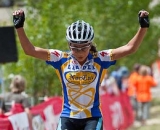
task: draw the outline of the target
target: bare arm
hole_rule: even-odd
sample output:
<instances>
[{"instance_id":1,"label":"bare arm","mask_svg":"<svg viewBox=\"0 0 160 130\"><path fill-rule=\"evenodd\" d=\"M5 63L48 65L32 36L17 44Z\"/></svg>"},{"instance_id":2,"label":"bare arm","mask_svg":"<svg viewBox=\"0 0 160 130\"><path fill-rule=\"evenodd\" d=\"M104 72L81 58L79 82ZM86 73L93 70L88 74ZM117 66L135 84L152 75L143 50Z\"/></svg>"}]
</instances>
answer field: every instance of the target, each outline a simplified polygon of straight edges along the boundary
<instances>
[{"instance_id":1,"label":"bare arm","mask_svg":"<svg viewBox=\"0 0 160 130\"><path fill-rule=\"evenodd\" d=\"M25 15L23 10L18 10L14 12L13 13L13 20L16 30L18 34L19 39L22 47L25 53L26 54L33 57L44 60L47 60L48 58L48 49L44 49L39 47L34 46L29 40L25 33L24 28L23 30L23 26L25 19Z\"/></svg>"},{"instance_id":2,"label":"bare arm","mask_svg":"<svg viewBox=\"0 0 160 130\"><path fill-rule=\"evenodd\" d=\"M113 49L112 54L112 59L115 60L119 59L135 52L136 52L142 42L142 40L143 40L148 28L139 28L139 29L133 38L125 45L115 49ZM140 17L143 17L148 15L149 13L146 11L142 11Z\"/></svg>"},{"instance_id":3,"label":"bare arm","mask_svg":"<svg viewBox=\"0 0 160 130\"><path fill-rule=\"evenodd\" d=\"M140 45L146 33L147 29L148 28L140 28L134 37L125 45L120 47L113 50L112 55L114 60L116 60L126 56L135 52L136 52Z\"/></svg>"},{"instance_id":4,"label":"bare arm","mask_svg":"<svg viewBox=\"0 0 160 130\"><path fill-rule=\"evenodd\" d=\"M30 108L25 108L25 112L27 113L29 124L31 130L32 130L32 115L29 109Z\"/></svg>"}]
</instances>

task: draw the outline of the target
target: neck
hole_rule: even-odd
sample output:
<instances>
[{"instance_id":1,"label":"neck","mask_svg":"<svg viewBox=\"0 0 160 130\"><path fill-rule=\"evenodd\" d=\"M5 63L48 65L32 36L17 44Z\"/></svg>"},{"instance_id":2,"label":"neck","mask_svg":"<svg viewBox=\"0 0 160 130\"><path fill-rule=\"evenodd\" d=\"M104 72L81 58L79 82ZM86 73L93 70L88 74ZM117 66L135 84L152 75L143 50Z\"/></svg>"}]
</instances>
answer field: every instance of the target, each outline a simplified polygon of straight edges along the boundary
<instances>
[{"instance_id":1,"label":"neck","mask_svg":"<svg viewBox=\"0 0 160 130\"><path fill-rule=\"evenodd\" d=\"M78 60L78 62L82 67L83 65L85 62L86 61L80 62Z\"/></svg>"}]
</instances>

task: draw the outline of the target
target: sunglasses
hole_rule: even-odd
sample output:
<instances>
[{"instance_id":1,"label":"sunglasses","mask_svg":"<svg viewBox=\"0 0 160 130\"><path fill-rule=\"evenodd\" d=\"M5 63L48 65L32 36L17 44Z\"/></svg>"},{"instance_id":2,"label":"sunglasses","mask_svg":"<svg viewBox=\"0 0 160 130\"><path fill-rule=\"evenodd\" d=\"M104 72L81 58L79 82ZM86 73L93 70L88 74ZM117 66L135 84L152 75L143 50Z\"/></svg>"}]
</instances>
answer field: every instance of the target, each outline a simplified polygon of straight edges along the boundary
<instances>
[{"instance_id":1,"label":"sunglasses","mask_svg":"<svg viewBox=\"0 0 160 130\"><path fill-rule=\"evenodd\" d=\"M87 45L89 46L79 47L74 47L70 46L70 49L75 52L81 51L85 52L86 51L90 48L91 45Z\"/></svg>"}]
</instances>

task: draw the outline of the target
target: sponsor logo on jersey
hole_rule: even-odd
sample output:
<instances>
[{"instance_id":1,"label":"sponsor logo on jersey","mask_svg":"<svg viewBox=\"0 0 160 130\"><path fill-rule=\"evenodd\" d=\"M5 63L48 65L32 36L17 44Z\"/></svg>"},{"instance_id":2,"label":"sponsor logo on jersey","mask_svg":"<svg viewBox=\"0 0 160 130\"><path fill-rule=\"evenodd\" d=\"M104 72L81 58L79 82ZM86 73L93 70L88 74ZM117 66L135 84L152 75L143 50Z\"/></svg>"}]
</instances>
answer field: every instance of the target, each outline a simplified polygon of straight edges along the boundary
<instances>
[{"instance_id":1,"label":"sponsor logo on jersey","mask_svg":"<svg viewBox=\"0 0 160 130\"><path fill-rule=\"evenodd\" d=\"M77 72L75 71L73 72L70 71L65 74L66 80L70 83L80 85L80 84L83 85L89 84L93 82L94 81L96 77L96 73L92 72L87 72L89 71L85 72L87 71L83 72Z\"/></svg>"},{"instance_id":2,"label":"sponsor logo on jersey","mask_svg":"<svg viewBox=\"0 0 160 130\"><path fill-rule=\"evenodd\" d=\"M105 56L109 55L109 53L104 51L103 51L99 54L104 57Z\"/></svg>"},{"instance_id":3,"label":"sponsor logo on jersey","mask_svg":"<svg viewBox=\"0 0 160 130\"><path fill-rule=\"evenodd\" d=\"M60 53L56 51L54 51L50 53L53 54L58 57L60 56Z\"/></svg>"},{"instance_id":4,"label":"sponsor logo on jersey","mask_svg":"<svg viewBox=\"0 0 160 130\"><path fill-rule=\"evenodd\" d=\"M86 65L82 67L82 70L95 70L95 67L92 65ZM68 64L68 69L71 70L79 70L80 69L78 65L73 65L75 66L69 65Z\"/></svg>"}]
</instances>

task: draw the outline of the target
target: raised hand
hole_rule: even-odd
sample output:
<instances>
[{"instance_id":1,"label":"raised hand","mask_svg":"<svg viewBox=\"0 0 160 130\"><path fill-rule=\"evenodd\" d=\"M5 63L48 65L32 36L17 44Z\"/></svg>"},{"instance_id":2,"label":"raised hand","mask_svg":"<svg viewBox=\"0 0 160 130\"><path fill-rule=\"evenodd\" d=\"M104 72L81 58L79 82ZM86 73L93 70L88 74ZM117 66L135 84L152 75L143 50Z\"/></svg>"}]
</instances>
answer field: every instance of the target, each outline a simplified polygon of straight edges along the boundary
<instances>
[{"instance_id":1,"label":"raised hand","mask_svg":"<svg viewBox=\"0 0 160 130\"><path fill-rule=\"evenodd\" d=\"M13 22L16 29L20 28L24 26L25 16L24 11L22 10L17 10L13 12Z\"/></svg>"},{"instance_id":2,"label":"raised hand","mask_svg":"<svg viewBox=\"0 0 160 130\"><path fill-rule=\"evenodd\" d=\"M149 15L148 17L149 13L147 11L143 10L141 10L140 12L139 10L138 17L138 18L141 28L149 28L150 23L149 19Z\"/></svg>"}]
</instances>

